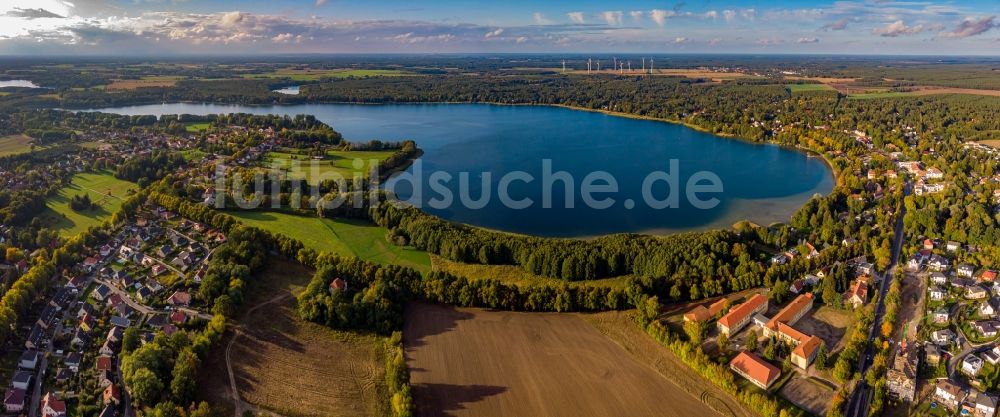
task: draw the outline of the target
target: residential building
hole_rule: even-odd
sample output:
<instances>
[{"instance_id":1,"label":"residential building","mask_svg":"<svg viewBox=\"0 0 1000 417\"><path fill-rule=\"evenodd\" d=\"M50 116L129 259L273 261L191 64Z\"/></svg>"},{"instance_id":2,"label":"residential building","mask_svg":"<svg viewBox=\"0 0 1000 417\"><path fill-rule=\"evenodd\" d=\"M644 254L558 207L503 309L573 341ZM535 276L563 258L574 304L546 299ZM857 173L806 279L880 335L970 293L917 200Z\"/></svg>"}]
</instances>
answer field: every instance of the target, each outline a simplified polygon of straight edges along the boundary
<instances>
[{"instance_id":1,"label":"residential building","mask_svg":"<svg viewBox=\"0 0 1000 417\"><path fill-rule=\"evenodd\" d=\"M939 380L935 386L934 398L949 409L956 410L965 399L968 394L958 385L948 380Z\"/></svg>"},{"instance_id":2,"label":"residential building","mask_svg":"<svg viewBox=\"0 0 1000 417\"><path fill-rule=\"evenodd\" d=\"M919 365L919 352L917 346L909 346L905 345L897 350L891 366L887 371L887 384L889 395L897 400L909 402L913 402L915 397Z\"/></svg>"},{"instance_id":3,"label":"residential building","mask_svg":"<svg viewBox=\"0 0 1000 417\"><path fill-rule=\"evenodd\" d=\"M730 336L742 330L751 320L754 315L766 311L768 307L768 301L766 297L760 294L756 294L747 301L733 308L727 314L720 318L717 324L720 333Z\"/></svg>"},{"instance_id":4,"label":"residential building","mask_svg":"<svg viewBox=\"0 0 1000 417\"><path fill-rule=\"evenodd\" d=\"M728 303L727 298L723 298L713 303L707 308L705 306L701 305L695 307L686 313L683 318L685 322L690 321L704 322L709 320L714 317L723 310ZM331 281L331 290L334 290L334 283Z\"/></svg>"},{"instance_id":5,"label":"residential building","mask_svg":"<svg viewBox=\"0 0 1000 417\"><path fill-rule=\"evenodd\" d=\"M975 354L969 354L962 360L961 367L962 372L969 376L973 377L977 376L979 372L982 368L985 362Z\"/></svg>"}]
</instances>

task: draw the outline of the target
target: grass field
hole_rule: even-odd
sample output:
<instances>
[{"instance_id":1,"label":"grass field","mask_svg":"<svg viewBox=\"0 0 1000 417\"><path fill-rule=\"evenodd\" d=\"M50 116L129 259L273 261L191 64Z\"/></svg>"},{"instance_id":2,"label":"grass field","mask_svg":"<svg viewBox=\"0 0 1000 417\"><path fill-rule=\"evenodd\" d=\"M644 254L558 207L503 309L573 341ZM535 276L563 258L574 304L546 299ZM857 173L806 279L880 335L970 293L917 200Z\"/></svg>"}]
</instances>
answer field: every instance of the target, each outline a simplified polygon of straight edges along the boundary
<instances>
[{"instance_id":1,"label":"grass field","mask_svg":"<svg viewBox=\"0 0 1000 417\"><path fill-rule=\"evenodd\" d=\"M337 179L342 178L348 181L357 173L366 176L371 167L371 160L383 161L396 151L328 151L326 157L321 160L315 160L304 154L299 154L287 152L269 152L262 163L264 167L284 170L290 178L300 178L311 184L315 184L325 179ZM360 161L360 169L355 166L356 160ZM299 166L292 167L297 162Z\"/></svg>"},{"instance_id":2,"label":"grass field","mask_svg":"<svg viewBox=\"0 0 1000 417\"><path fill-rule=\"evenodd\" d=\"M411 76L416 74L399 70L363 69L302 69L286 68L267 73L259 74L246 74L243 78L287 78L296 81L314 81L326 78L370 77L381 76Z\"/></svg>"},{"instance_id":3,"label":"grass field","mask_svg":"<svg viewBox=\"0 0 1000 417\"><path fill-rule=\"evenodd\" d=\"M393 264L412 267L423 272L429 271L431 263L428 253L408 247L400 247L386 240L387 230L367 222L345 219L323 219L311 216L299 216L280 212L234 211L228 213L246 224L301 240L307 247L315 250L335 253L346 256L354 256L384 265Z\"/></svg>"},{"instance_id":4,"label":"grass field","mask_svg":"<svg viewBox=\"0 0 1000 417\"><path fill-rule=\"evenodd\" d=\"M430 255L433 270L446 272L471 279L496 279L505 283L521 286L526 286L542 284L549 284L554 285L567 284L571 286L596 286L622 289L626 286L629 277L627 276L585 281L574 281L568 282L563 280L536 275L525 271L519 267L511 265L491 265L467 264L451 261L436 255Z\"/></svg>"},{"instance_id":5,"label":"grass field","mask_svg":"<svg viewBox=\"0 0 1000 417\"><path fill-rule=\"evenodd\" d=\"M127 191L137 189L136 185L130 182L117 179L109 172L102 173L82 173L73 176L71 184L62 188L47 200L47 209L41 214L61 236L73 236L86 230L87 228L101 224L120 208L122 201L127 195ZM70 199L75 195L89 194L91 200L100 207L95 209L79 212L72 210L69 206Z\"/></svg>"},{"instance_id":6,"label":"grass field","mask_svg":"<svg viewBox=\"0 0 1000 417\"><path fill-rule=\"evenodd\" d=\"M196 133L202 131L207 131L210 126L210 123L204 122L190 122L185 124L185 130L190 133Z\"/></svg>"},{"instance_id":7,"label":"grass field","mask_svg":"<svg viewBox=\"0 0 1000 417\"><path fill-rule=\"evenodd\" d=\"M146 77L137 80L133 79L129 80L114 80L103 88L106 90L111 91L119 91L134 90L139 88L154 87L172 87L176 85L178 77Z\"/></svg>"},{"instance_id":8,"label":"grass field","mask_svg":"<svg viewBox=\"0 0 1000 417\"><path fill-rule=\"evenodd\" d=\"M234 320L241 334L233 341L234 332L229 331L220 346L228 347L237 390L245 405L242 410L267 411L290 417L349 416L386 416L390 414L388 393L384 373L387 340L381 337L335 330L299 319L292 295L302 292L313 272L299 264L287 261L273 260L267 269L254 277L244 304L246 308ZM231 416L234 406L226 364L226 348L215 349L202 367L207 372L199 372L200 399L228 408ZM251 312L252 306L261 306Z\"/></svg>"},{"instance_id":9,"label":"grass field","mask_svg":"<svg viewBox=\"0 0 1000 417\"><path fill-rule=\"evenodd\" d=\"M31 151L31 143L33 139L25 135L12 135L0 137L0 157L19 154L29 152Z\"/></svg>"},{"instance_id":10,"label":"grass field","mask_svg":"<svg viewBox=\"0 0 1000 417\"><path fill-rule=\"evenodd\" d=\"M784 86L790 92L794 94L799 92L822 91L834 91L833 87L823 84L789 84Z\"/></svg>"},{"instance_id":11,"label":"grass field","mask_svg":"<svg viewBox=\"0 0 1000 417\"><path fill-rule=\"evenodd\" d=\"M553 313L529 313L494 311L417 303L407 304L404 325L404 340L418 415L479 416L692 416L715 417L713 410L646 365L640 362L577 315Z\"/></svg>"}]
</instances>

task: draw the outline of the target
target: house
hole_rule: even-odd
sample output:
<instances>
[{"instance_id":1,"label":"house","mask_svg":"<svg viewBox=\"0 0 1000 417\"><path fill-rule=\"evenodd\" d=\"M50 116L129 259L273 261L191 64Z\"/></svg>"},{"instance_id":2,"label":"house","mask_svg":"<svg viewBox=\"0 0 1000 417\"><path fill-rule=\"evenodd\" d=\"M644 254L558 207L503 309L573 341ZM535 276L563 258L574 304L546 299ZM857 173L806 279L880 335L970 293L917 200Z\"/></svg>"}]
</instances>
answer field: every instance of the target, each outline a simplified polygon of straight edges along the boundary
<instances>
[{"instance_id":1,"label":"house","mask_svg":"<svg viewBox=\"0 0 1000 417\"><path fill-rule=\"evenodd\" d=\"M931 255L927 262L928 268L934 271L946 271L950 266L950 262L947 258L934 254L936 255Z\"/></svg>"},{"instance_id":2,"label":"house","mask_svg":"<svg viewBox=\"0 0 1000 417\"><path fill-rule=\"evenodd\" d=\"M144 286L137 290L136 294L136 298L140 301L144 302L148 302L154 294L148 287Z\"/></svg>"},{"instance_id":3,"label":"house","mask_svg":"<svg viewBox=\"0 0 1000 417\"><path fill-rule=\"evenodd\" d=\"M864 280L860 279L855 280L848 292L844 295L845 303L849 304L856 309L864 305L868 300L868 289L867 280Z\"/></svg>"},{"instance_id":4,"label":"house","mask_svg":"<svg viewBox=\"0 0 1000 417\"><path fill-rule=\"evenodd\" d=\"M967 264L962 264L957 266L956 270L956 274L961 277L970 278L974 276L975 271L975 267L971 265Z\"/></svg>"},{"instance_id":5,"label":"house","mask_svg":"<svg viewBox=\"0 0 1000 417\"><path fill-rule=\"evenodd\" d=\"M793 293L794 294L798 294L802 292L805 286L804 281L801 279L797 279L792 282L789 287L789 291Z\"/></svg>"},{"instance_id":6,"label":"house","mask_svg":"<svg viewBox=\"0 0 1000 417\"><path fill-rule=\"evenodd\" d=\"M768 324L764 329L765 336L769 337L776 333L780 333L778 324L784 324L788 326L794 325L803 316L812 309L814 301L814 295L809 293L798 296L790 302L781 310L772 317Z\"/></svg>"},{"instance_id":7,"label":"house","mask_svg":"<svg viewBox=\"0 0 1000 417\"><path fill-rule=\"evenodd\" d=\"M947 284L947 277L941 272L932 272L930 275L930 279L932 283L939 285L943 285Z\"/></svg>"},{"instance_id":8,"label":"house","mask_svg":"<svg viewBox=\"0 0 1000 417\"><path fill-rule=\"evenodd\" d=\"M24 390L28 390L34 373L24 370L17 370L12 379L10 386L16 388Z\"/></svg>"},{"instance_id":9,"label":"house","mask_svg":"<svg viewBox=\"0 0 1000 417\"><path fill-rule=\"evenodd\" d=\"M751 320L754 314L765 312L768 306L768 301L766 297L760 294L756 294L747 301L733 308L716 323L720 333L730 336L736 333L745 327Z\"/></svg>"},{"instance_id":10,"label":"house","mask_svg":"<svg viewBox=\"0 0 1000 417\"><path fill-rule=\"evenodd\" d=\"M933 240L929 239L925 239L923 242L923 249L926 250L933 250L935 246L935 244Z\"/></svg>"},{"instance_id":11,"label":"house","mask_svg":"<svg viewBox=\"0 0 1000 417\"><path fill-rule=\"evenodd\" d=\"M944 345L950 343L957 337L953 330L947 329L943 329L932 332L932 340L939 345Z\"/></svg>"},{"instance_id":12,"label":"house","mask_svg":"<svg viewBox=\"0 0 1000 417\"><path fill-rule=\"evenodd\" d=\"M784 254L778 254L773 256L770 260L771 263L777 265L782 265L786 264L789 260L788 256Z\"/></svg>"},{"instance_id":13,"label":"house","mask_svg":"<svg viewBox=\"0 0 1000 417\"><path fill-rule=\"evenodd\" d=\"M819 275L813 274L806 274L803 278L804 283L807 285L815 287L816 286L820 283L821 279Z\"/></svg>"},{"instance_id":14,"label":"house","mask_svg":"<svg viewBox=\"0 0 1000 417\"><path fill-rule=\"evenodd\" d=\"M997 272L993 270L986 270L979 276L979 281L986 282L992 282L996 281L997 276Z\"/></svg>"},{"instance_id":15,"label":"house","mask_svg":"<svg viewBox=\"0 0 1000 417\"><path fill-rule=\"evenodd\" d=\"M57 383L64 383L72 378L74 374L70 369L66 368L58 368L55 376Z\"/></svg>"},{"instance_id":16,"label":"house","mask_svg":"<svg viewBox=\"0 0 1000 417\"><path fill-rule=\"evenodd\" d=\"M874 264L866 262L860 262L855 269L855 272L860 275L870 275L875 272L875 268Z\"/></svg>"},{"instance_id":17,"label":"house","mask_svg":"<svg viewBox=\"0 0 1000 417\"><path fill-rule=\"evenodd\" d=\"M40 356L39 352L36 350L30 349L23 352L19 359L18 366L19 368L29 370L34 370L38 363Z\"/></svg>"},{"instance_id":18,"label":"house","mask_svg":"<svg viewBox=\"0 0 1000 417\"><path fill-rule=\"evenodd\" d=\"M980 355L986 362L994 365L1000 362L1000 356L994 348L993 350L989 350L981 353Z\"/></svg>"},{"instance_id":19,"label":"house","mask_svg":"<svg viewBox=\"0 0 1000 417\"><path fill-rule=\"evenodd\" d=\"M188 319L188 317L184 312L180 311L174 311L170 316L170 322L180 325L186 323Z\"/></svg>"},{"instance_id":20,"label":"house","mask_svg":"<svg viewBox=\"0 0 1000 417\"><path fill-rule=\"evenodd\" d=\"M95 366L98 371L110 371L113 369L112 358L108 355L102 355L97 358Z\"/></svg>"},{"instance_id":21,"label":"house","mask_svg":"<svg viewBox=\"0 0 1000 417\"><path fill-rule=\"evenodd\" d=\"M955 252L961 249L961 244L958 242L952 241L948 241L946 244L946 250L949 252Z\"/></svg>"},{"instance_id":22,"label":"house","mask_svg":"<svg viewBox=\"0 0 1000 417\"><path fill-rule=\"evenodd\" d=\"M329 285L329 290L331 294L335 291L339 291L341 292L346 291L347 287L347 282L340 278L334 278Z\"/></svg>"},{"instance_id":23,"label":"house","mask_svg":"<svg viewBox=\"0 0 1000 417\"><path fill-rule=\"evenodd\" d=\"M80 329L86 332L90 332L96 324L96 320L93 315L86 314L80 322Z\"/></svg>"},{"instance_id":24,"label":"house","mask_svg":"<svg viewBox=\"0 0 1000 417\"><path fill-rule=\"evenodd\" d=\"M724 310L728 303L727 298L723 298L713 303L707 308L703 305L699 305L693 308L683 315L683 319L685 322L690 321L703 322L711 319ZM331 281L331 292L334 288L334 284Z\"/></svg>"},{"instance_id":25,"label":"house","mask_svg":"<svg viewBox=\"0 0 1000 417\"><path fill-rule=\"evenodd\" d=\"M965 297L969 299L978 300L984 299L989 296L989 292L981 286L977 285L973 285L966 288Z\"/></svg>"},{"instance_id":26,"label":"house","mask_svg":"<svg viewBox=\"0 0 1000 417\"><path fill-rule=\"evenodd\" d=\"M96 375L98 383L98 387L105 388L114 382L112 380L112 375L110 371L104 370L102 371L98 371Z\"/></svg>"},{"instance_id":27,"label":"house","mask_svg":"<svg viewBox=\"0 0 1000 417\"><path fill-rule=\"evenodd\" d=\"M996 398L984 392L979 392L976 397L975 404L975 409L974 413L976 417L992 417L996 414L997 402Z\"/></svg>"},{"instance_id":28,"label":"house","mask_svg":"<svg viewBox=\"0 0 1000 417\"><path fill-rule=\"evenodd\" d=\"M847 247L851 246L857 242L856 238L850 237L846 237L848 238L843 239L841 243L842 243L842 246Z\"/></svg>"},{"instance_id":29,"label":"house","mask_svg":"<svg viewBox=\"0 0 1000 417\"><path fill-rule=\"evenodd\" d=\"M171 247L167 245L164 245L156 249L156 255L160 257L161 259L165 259L174 251Z\"/></svg>"},{"instance_id":30,"label":"house","mask_svg":"<svg viewBox=\"0 0 1000 417\"><path fill-rule=\"evenodd\" d=\"M976 321L972 323L971 327L980 334L985 337L995 337L998 332L997 326L999 323L993 320L983 320L981 321Z\"/></svg>"},{"instance_id":31,"label":"house","mask_svg":"<svg viewBox=\"0 0 1000 417\"><path fill-rule=\"evenodd\" d=\"M822 340L815 336L807 336L804 341L798 343L791 353L791 362L805 371L813 361L818 353L820 348L823 344Z\"/></svg>"},{"instance_id":32,"label":"house","mask_svg":"<svg viewBox=\"0 0 1000 417\"><path fill-rule=\"evenodd\" d=\"M9 413L21 413L24 409L27 395L26 390L17 388L8 388L5 394L5 411Z\"/></svg>"},{"instance_id":33,"label":"house","mask_svg":"<svg viewBox=\"0 0 1000 417\"><path fill-rule=\"evenodd\" d=\"M105 388L103 395L103 405L109 405L113 404L116 405L120 404L121 400L121 391L117 384L112 384Z\"/></svg>"},{"instance_id":34,"label":"house","mask_svg":"<svg viewBox=\"0 0 1000 417\"><path fill-rule=\"evenodd\" d=\"M74 372L78 372L80 364L82 360L82 354L77 352L72 352L63 359L63 363L70 369Z\"/></svg>"},{"instance_id":35,"label":"house","mask_svg":"<svg viewBox=\"0 0 1000 417\"><path fill-rule=\"evenodd\" d=\"M933 315L933 319L934 323L941 324L946 323L950 321L950 313L947 308L941 307L934 311Z\"/></svg>"},{"instance_id":36,"label":"house","mask_svg":"<svg viewBox=\"0 0 1000 417\"><path fill-rule=\"evenodd\" d=\"M77 329L74 333L73 337L71 340L71 346L76 347L84 347L89 345L92 339L89 335L86 330L82 329Z\"/></svg>"},{"instance_id":37,"label":"house","mask_svg":"<svg viewBox=\"0 0 1000 417\"><path fill-rule=\"evenodd\" d=\"M897 350L891 366L887 371L887 386L889 395L897 400L902 401L913 402L915 397L919 365L919 357L918 346L907 346L905 345Z\"/></svg>"},{"instance_id":38,"label":"house","mask_svg":"<svg viewBox=\"0 0 1000 417\"><path fill-rule=\"evenodd\" d=\"M131 321L123 317L117 316L113 316L109 319L109 323L113 326L123 328L127 328L131 326Z\"/></svg>"},{"instance_id":39,"label":"house","mask_svg":"<svg viewBox=\"0 0 1000 417\"><path fill-rule=\"evenodd\" d=\"M981 316L986 317L995 317L1000 309L1000 304L996 298L991 298L984 301L980 304L978 309Z\"/></svg>"},{"instance_id":40,"label":"house","mask_svg":"<svg viewBox=\"0 0 1000 417\"><path fill-rule=\"evenodd\" d=\"M97 311L92 304L86 303L82 303L81 307L77 314L77 319L83 319L87 315L95 316L99 313Z\"/></svg>"},{"instance_id":41,"label":"house","mask_svg":"<svg viewBox=\"0 0 1000 417\"><path fill-rule=\"evenodd\" d=\"M968 354L962 361L961 368L962 372L969 376L973 377L977 376L979 372L982 368L985 362L975 354Z\"/></svg>"},{"instance_id":42,"label":"house","mask_svg":"<svg viewBox=\"0 0 1000 417\"><path fill-rule=\"evenodd\" d=\"M173 306L178 307L185 307L189 305L192 299L190 294L186 292L182 291L177 291L170 296L167 300L167 303Z\"/></svg>"},{"instance_id":43,"label":"house","mask_svg":"<svg viewBox=\"0 0 1000 417\"><path fill-rule=\"evenodd\" d=\"M941 301L947 296L947 292L939 287L935 286L935 287L930 288L929 293L931 301Z\"/></svg>"},{"instance_id":44,"label":"house","mask_svg":"<svg viewBox=\"0 0 1000 417\"><path fill-rule=\"evenodd\" d=\"M735 357L730 363L730 369L759 387L766 390L781 376L781 370L752 353L748 353L744 351Z\"/></svg>"},{"instance_id":45,"label":"house","mask_svg":"<svg viewBox=\"0 0 1000 417\"><path fill-rule=\"evenodd\" d=\"M107 286L102 284L92 291L90 297L98 301L103 301L112 293L111 289Z\"/></svg>"},{"instance_id":46,"label":"house","mask_svg":"<svg viewBox=\"0 0 1000 417\"><path fill-rule=\"evenodd\" d=\"M919 270L923 263L923 258L919 255L916 254L909 258L907 264L907 268L914 270Z\"/></svg>"},{"instance_id":47,"label":"house","mask_svg":"<svg viewBox=\"0 0 1000 417\"><path fill-rule=\"evenodd\" d=\"M99 355L110 356L108 357L115 355L114 343L106 340L98 351Z\"/></svg>"},{"instance_id":48,"label":"house","mask_svg":"<svg viewBox=\"0 0 1000 417\"><path fill-rule=\"evenodd\" d=\"M924 346L924 350L925 358L928 363L933 366L937 366L940 362L941 358L941 352L937 345L933 344L928 344Z\"/></svg>"},{"instance_id":49,"label":"house","mask_svg":"<svg viewBox=\"0 0 1000 417\"><path fill-rule=\"evenodd\" d=\"M56 399L53 393L49 392L41 399L40 410L43 417L66 417L66 406L64 402Z\"/></svg>"},{"instance_id":50,"label":"house","mask_svg":"<svg viewBox=\"0 0 1000 417\"><path fill-rule=\"evenodd\" d=\"M967 394L961 387L948 380L939 380L935 386L934 398L941 403L952 410L956 410L965 399Z\"/></svg>"}]
</instances>

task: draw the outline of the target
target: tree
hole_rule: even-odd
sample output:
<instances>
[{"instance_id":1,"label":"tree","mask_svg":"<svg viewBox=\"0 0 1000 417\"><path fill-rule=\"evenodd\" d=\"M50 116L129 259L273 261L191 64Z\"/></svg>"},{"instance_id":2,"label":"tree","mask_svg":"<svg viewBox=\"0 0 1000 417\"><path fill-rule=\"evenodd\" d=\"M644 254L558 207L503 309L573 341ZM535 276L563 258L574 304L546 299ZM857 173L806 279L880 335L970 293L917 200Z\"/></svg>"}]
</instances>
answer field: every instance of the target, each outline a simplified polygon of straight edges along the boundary
<instances>
[{"instance_id":1,"label":"tree","mask_svg":"<svg viewBox=\"0 0 1000 417\"><path fill-rule=\"evenodd\" d=\"M839 308L842 303L842 298L836 287L836 281L832 273L824 277L822 284L823 290L822 295L823 301L826 305Z\"/></svg>"},{"instance_id":2,"label":"tree","mask_svg":"<svg viewBox=\"0 0 1000 417\"><path fill-rule=\"evenodd\" d=\"M196 356L191 350L187 349L182 352L177 359L172 372L172 379L170 385L171 392L175 400L181 404L187 404L192 400L196 390L196 384L197 370L200 362Z\"/></svg>"},{"instance_id":3,"label":"tree","mask_svg":"<svg viewBox=\"0 0 1000 417\"><path fill-rule=\"evenodd\" d=\"M705 329L704 324L698 321L689 321L684 323L683 328L686 334L691 342L696 345L700 345L703 340Z\"/></svg>"},{"instance_id":4,"label":"tree","mask_svg":"<svg viewBox=\"0 0 1000 417\"><path fill-rule=\"evenodd\" d=\"M729 339L724 333L719 335L717 338L717 343L719 350L722 355L726 355L728 351Z\"/></svg>"},{"instance_id":5,"label":"tree","mask_svg":"<svg viewBox=\"0 0 1000 417\"><path fill-rule=\"evenodd\" d=\"M154 403L163 389L163 384L158 376L147 368L139 368L133 375L131 379L131 384L132 394L135 401L141 404L150 405Z\"/></svg>"},{"instance_id":6,"label":"tree","mask_svg":"<svg viewBox=\"0 0 1000 417\"><path fill-rule=\"evenodd\" d=\"M127 355L132 352L140 346L141 340L139 330L135 327L129 327L124 331L122 339L122 354Z\"/></svg>"},{"instance_id":7,"label":"tree","mask_svg":"<svg viewBox=\"0 0 1000 417\"><path fill-rule=\"evenodd\" d=\"M814 362L815 367L818 371L822 371L826 369L828 357L828 353L825 344L821 343Z\"/></svg>"},{"instance_id":8,"label":"tree","mask_svg":"<svg viewBox=\"0 0 1000 417\"><path fill-rule=\"evenodd\" d=\"M757 348L758 342L758 335L756 329L751 329L748 333L747 337L746 348L750 352L755 352Z\"/></svg>"}]
</instances>

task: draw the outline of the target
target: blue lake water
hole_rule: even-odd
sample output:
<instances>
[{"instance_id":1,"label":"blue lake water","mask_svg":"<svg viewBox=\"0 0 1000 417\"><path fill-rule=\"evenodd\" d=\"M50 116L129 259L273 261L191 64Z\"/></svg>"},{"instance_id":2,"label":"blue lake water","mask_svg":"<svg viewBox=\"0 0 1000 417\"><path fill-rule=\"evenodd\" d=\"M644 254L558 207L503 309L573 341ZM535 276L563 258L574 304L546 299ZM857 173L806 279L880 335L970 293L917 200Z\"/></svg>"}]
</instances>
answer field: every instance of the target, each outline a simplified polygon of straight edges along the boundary
<instances>
[{"instance_id":1,"label":"blue lake water","mask_svg":"<svg viewBox=\"0 0 1000 417\"><path fill-rule=\"evenodd\" d=\"M657 234L727 227L744 218L762 224L786 220L813 195L829 193L835 182L831 171L822 159L780 147L722 138L678 125L547 106L503 106L483 104L409 104L375 105L322 104L251 106L178 103L99 109L106 112L134 115L203 114L242 112L257 114L313 114L352 141L382 140L387 141L415 140L424 153L416 165L386 184L404 199L413 197L411 183L420 183L422 209L443 218L498 230L546 236L582 237L621 232L637 232ZM665 172L677 176L679 203L676 207L658 208L645 203L643 182L653 172ZM709 171L721 181L722 193L697 193L699 199L717 198L719 203L710 209L698 208L686 199L687 181L698 171ZM580 189L586 176L595 171L604 171L618 183L616 193L594 193L591 200L614 200L608 209L588 205ZM573 182L573 193L567 201L563 181L550 181L551 205L543 206L543 163L551 159L551 172L566 172ZM460 204L460 176L467 172L468 197L479 201L484 189L482 179L486 177L490 200L481 207ZM645 188L649 198L664 201L671 191L666 181L650 181ZM534 202L528 208L513 208L499 199L500 188L506 188L509 199L521 202L528 197ZM500 187L501 178L516 170L532 176L533 181L513 180ZM456 204L435 208L426 203L442 200L443 193L435 190L448 190ZM416 173L420 181L402 179ZM433 188L428 180L437 179ZM669 161L676 160L676 170Z\"/></svg>"}]
</instances>

